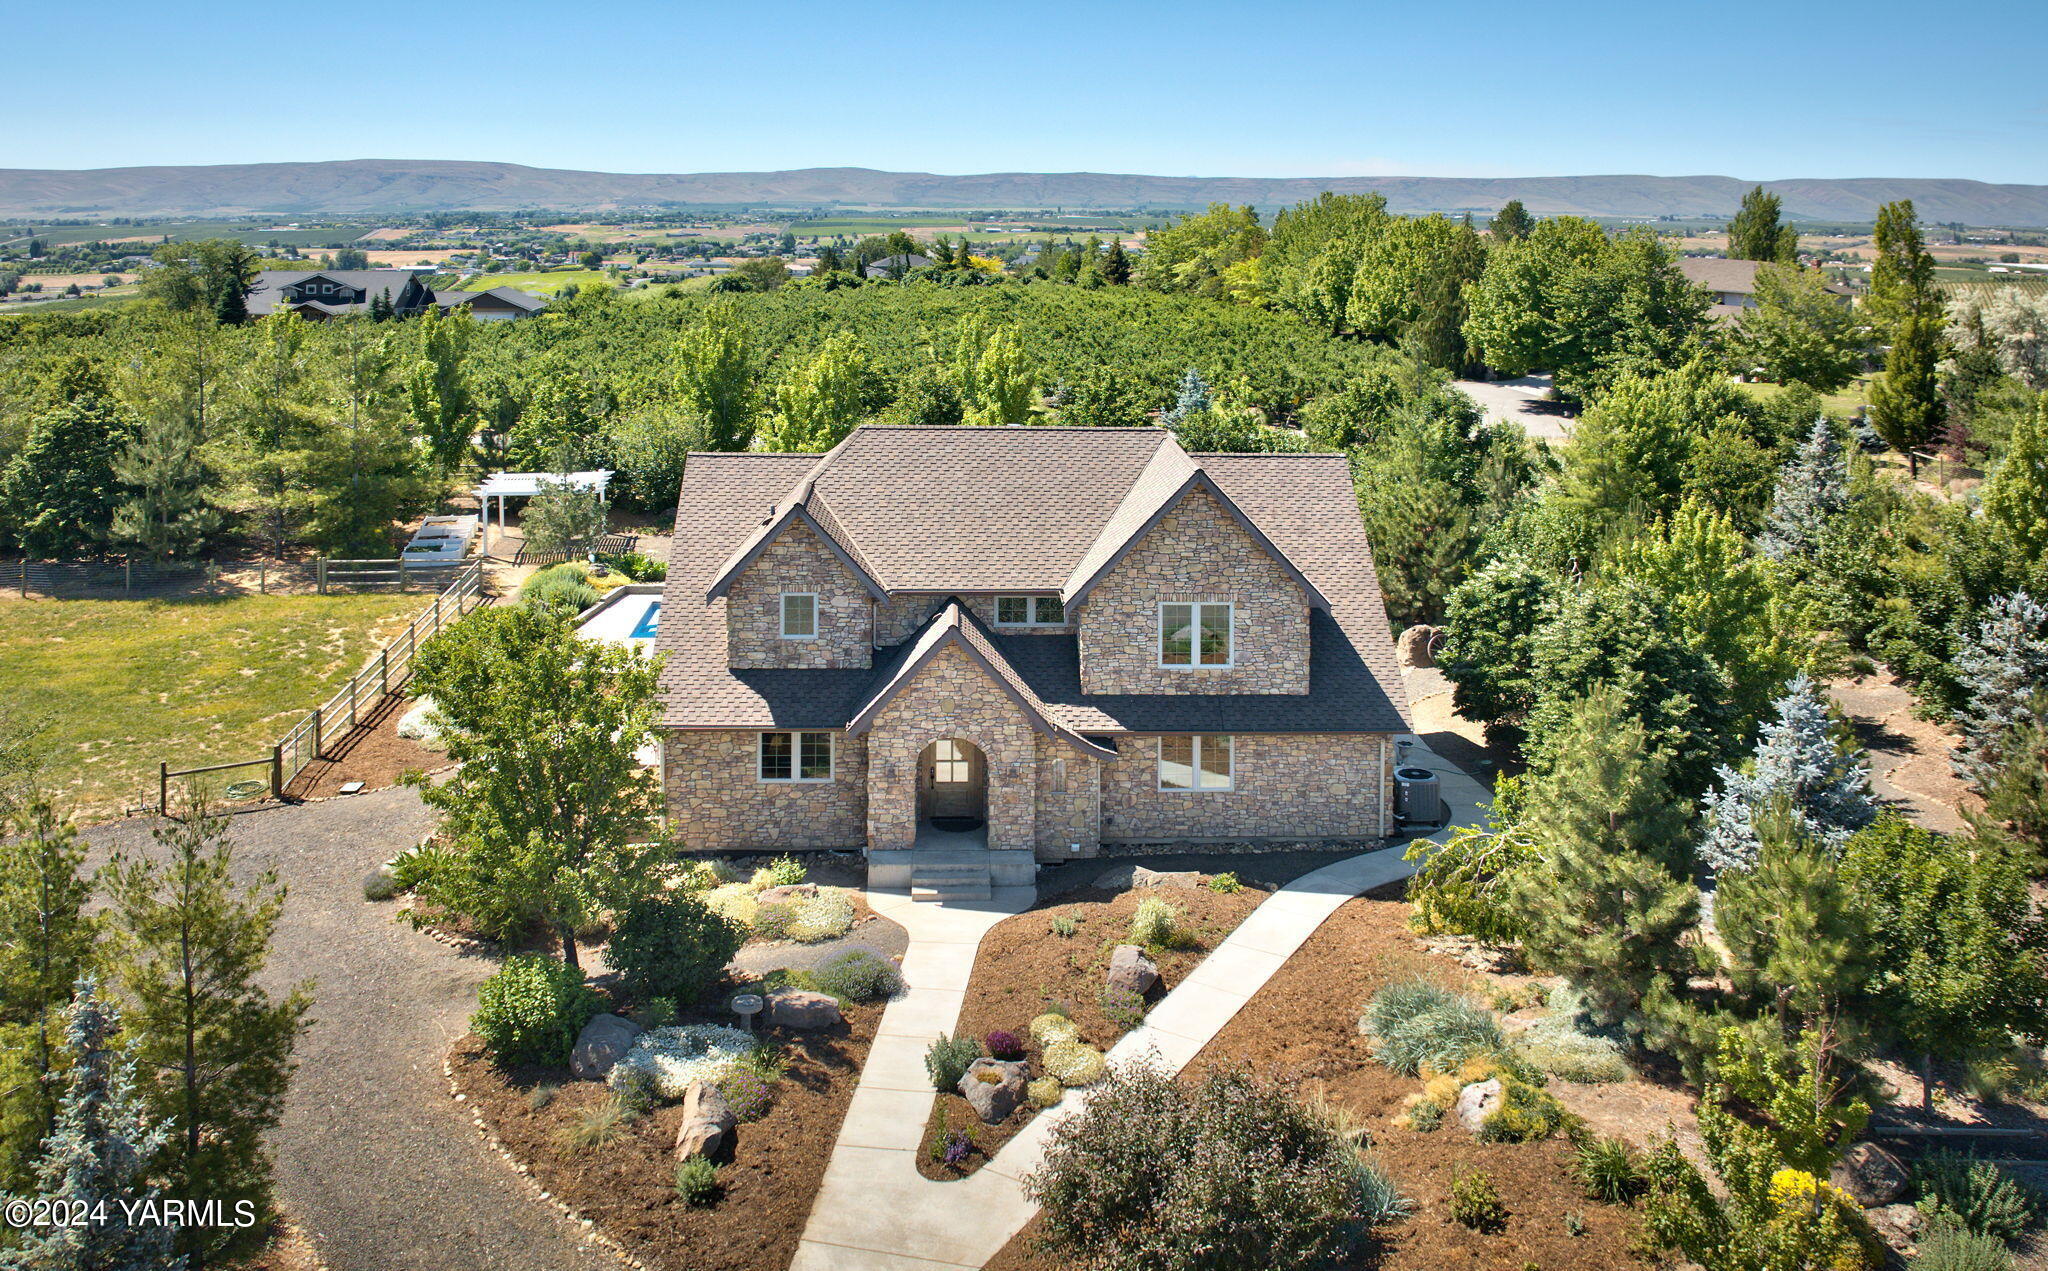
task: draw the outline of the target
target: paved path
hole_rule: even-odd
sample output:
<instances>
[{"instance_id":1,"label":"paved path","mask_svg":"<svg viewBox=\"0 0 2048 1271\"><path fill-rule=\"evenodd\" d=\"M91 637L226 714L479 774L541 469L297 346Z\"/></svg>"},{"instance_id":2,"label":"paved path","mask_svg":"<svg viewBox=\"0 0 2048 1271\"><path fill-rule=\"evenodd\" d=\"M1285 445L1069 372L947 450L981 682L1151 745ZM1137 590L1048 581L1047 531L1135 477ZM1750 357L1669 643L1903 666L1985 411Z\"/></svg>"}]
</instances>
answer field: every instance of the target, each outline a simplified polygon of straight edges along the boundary
<instances>
[{"instance_id":1,"label":"paved path","mask_svg":"<svg viewBox=\"0 0 2048 1271\"><path fill-rule=\"evenodd\" d=\"M962 1181L938 1182L917 1174L915 1160L934 1095L923 1068L923 1051L936 1034L956 1026L978 941L999 920L1030 907L1032 889L1001 889L992 903L965 909L914 904L900 894L870 893L869 905L906 925L912 940L903 968L909 990L886 1010L790 1271L967 1271L984 1266L1037 1210L1018 1185L1041 1162L1047 1136L1060 1121L1079 1112L1085 1097L1073 1097L1037 1117L977 1173ZM1412 873L1399 846L1346 858L1296 879L1271 896L1109 1052L1112 1064L1149 1056L1174 1073L1192 1059L1334 911L1354 896ZM1403 762L1437 771L1450 820L1433 838L1441 840L1454 825L1482 822L1490 795L1484 786L1418 744Z\"/></svg>"},{"instance_id":2,"label":"paved path","mask_svg":"<svg viewBox=\"0 0 2048 1271\"><path fill-rule=\"evenodd\" d=\"M418 840L432 819L412 791L393 789L343 799L246 813L232 818L238 875L247 878L273 865L290 890L265 982L277 990L309 978L315 980L314 1024L297 1049L300 1063L272 1142L281 1199L334 1271L616 1271L616 1258L588 1246L493 1155L487 1155L473 1127L449 1098L441 1061L474 1007L476 985L495 967L491 960L459 954L393 920L394 906L364 901L359 881L375 865ZM133 820L89 830L96 857L111 849L145 852L151 848L147 823Z\"/></svg>"},{"instance_id":3,"label":"paved path","mask_svg":"<svg viewBox=\"0 0 2048 1271\"><path fill-rule=\"evenodd\" d=\"M1533 375L1510 380L1494 381L1459 380L1453 386L1471 397L1481 408L1488 423L1518 423L1530 438L1559 443L1569 438L1575 419L1565 407L1547 399L1553 385L1548 375Z\"/></svg>"}]
</instances>

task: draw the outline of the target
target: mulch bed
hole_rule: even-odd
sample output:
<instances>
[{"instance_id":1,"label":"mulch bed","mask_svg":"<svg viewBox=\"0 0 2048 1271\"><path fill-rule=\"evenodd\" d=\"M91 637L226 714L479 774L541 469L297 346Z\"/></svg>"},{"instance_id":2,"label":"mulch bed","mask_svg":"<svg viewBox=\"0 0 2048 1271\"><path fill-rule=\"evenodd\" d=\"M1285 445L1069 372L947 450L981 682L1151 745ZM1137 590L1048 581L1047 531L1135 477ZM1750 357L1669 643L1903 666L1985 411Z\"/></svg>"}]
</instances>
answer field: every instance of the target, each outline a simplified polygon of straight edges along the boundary
<instances>
[{"instance_id":1,"label":"mulch bed","mask_svg":"<svg viewBox=\"0 0 2048 1271\"><path fill-rule=\"evenodd\" d=\"M1210 1066L1242 1064L1307 1096L1317 1092L1363 1117L1379 1157L1418 1209L1406 1222L1386 1229L1372 1247L1360 1251L1347 1266L1385 1271L1439 1271L1451 1267L1483 1271L1601 1271L1633 1264L1628 1247L1640 1224L1636 1212L1591 1201L1566 1172L1567 1145L1561 1140L1519 1144L1485 1144L1450 1124L1430 1134L1396 1128L1390 1122L1421 1083L1378 1066L1355 1026L1360 1007L1377 987L1419 974L1463 988L1476 978L1455 962L1423 951L1406 926L1410 908L1394 899L1359 898L1339 909L1188 1067L1196 1075ZM1489 1175L1510 1215L1499 1234L1477 1233L1448 1218L1448 1193L1454 1177L1476 1170ZM992 1261L986 1271L1057 1271L1063 1260L1033 1250L1041 1226L1037 1218ZM1565 1226L1567 1213L1583 1219L1583 1235L1573 1236Z\"/></svg>"},{"instance_id":2,"label":"mulch bed","mask_svg":"<svg viewBox=\"0 0 2048 1271\"><path fill-rule=\"evenodd\" d=\"M383 789L398 785L408 771L437 772L453 766L445 753L396 734L398 720L417 703L409 697L395 696L386 699L358 728L329 748L326 757L314 759L285 787L287 799L329 798L339 793L340 785L350 781L363 781L365 790Z\"/></svg>"},{"instance_id":3,"label":"mulch bed","mask_svg":"<svg viewBox=\"0 0 2048 1271\"><path fill-rule=\"evenodd\" d=\"M1126 1030L1105 1015L1100 999L1111 951L1128 940L1132 918L1141 900L1155 896L1180 909L1191 938L1185 947L1153 952L1162 980L1147 997L1153 1004L1179 983L1270 894L1248 883L1241 892L1223 894L1202 888L1152 887L1116 892L1084 888L1044 902L991 928L979 947L956 1035L980 1038L997 1028L1023 1036L1033 1077L1043 1075L1039 1046L1029 1038L1028 1023L1054 1002L1063 1004L1086 1044L1106 1052ZM917 1165L925 1177L949 1181L975 1172L1036 1114L1027 1103L998 1125L985 1125L964 1097L951 1091L938 1095ZM941 1115L949 1131L969 1130L975 1148L959 1166L949 1166L935 1158ZM1076 935L1061 938L1050 930L1055 916L1071 916L1077 923Z\"/></svg>"},{"instance_id":4,"label":"mulch bed","mask_svg":"<svg viewBox=\"0 0 2048 1271\"><path fill-rule=\"evenodd\" d=\"M763 1029L763 1035L783 1043L788 1067L765 1117L738 1127L731 1156L718 1171L723 1194L713 1208L691 1208L675 1195L673 1143L681 1114L680 1103L659 1108L607 1146L579 1154L556 1144L555 1133L609 1093L604 1083L574 1081L565 1067L500 1069L485 1056L473 1035L458 1043L450 1059L455 1084L509 1153L528 1167L537 1183L651 1268L681 1271L787 1271L883 1009L879 1006L852 1006L840 1026L807 1032ZM542 1083L561 1083L554 1097L536 1110L529 1094Z\"/></svg>"}]
</instances>

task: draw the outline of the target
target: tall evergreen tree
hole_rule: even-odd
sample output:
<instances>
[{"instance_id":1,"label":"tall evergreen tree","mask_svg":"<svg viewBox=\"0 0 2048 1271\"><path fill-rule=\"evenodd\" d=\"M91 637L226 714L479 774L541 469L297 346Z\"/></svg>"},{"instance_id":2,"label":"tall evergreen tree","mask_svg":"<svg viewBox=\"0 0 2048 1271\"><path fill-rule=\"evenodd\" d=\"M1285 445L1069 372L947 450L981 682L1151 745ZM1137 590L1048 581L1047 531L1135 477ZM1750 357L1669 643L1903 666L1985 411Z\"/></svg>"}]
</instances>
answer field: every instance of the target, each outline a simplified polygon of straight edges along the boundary
<instances>
[{"instance_id":1,"label":"tall evergreen tree","mask_svg":"<svg viewBox=\"0 0 2048 1271\"><path fill-rule=\"evenodd\" d=\"M1728 225L1728 258L1735 259L1790 264L1796 251L1796 232L1781 222L1781 198L1758 185L1744 195L1738 212Z\"/></svg>"},{"instance_id":2,"label":"tall evergreen tree","mask_svg":"<svg viewBox=\"0 0 2048 1271\"><path fill-rule=\"evenodd\" d=\"M1113 237L1101 266L1102 275L1108 283L1119 286L1128 285L1132 275L1132 265L1119 237Z\"/></svg>"},{"instance_id":3,"label":"tall evergreen tree","mask_svg":"<svg viewBox=\"0 0 2048 1271\"><path fill-rule=\"evenodd\" d=\"M1787 837L1812 841L1824 850L1838 851L1847 838L1873 821L1878 810L1870 789L1868 770L1835 737L1835 727L1813 682L1802 672L1788 684L1786 694L1776 702L1777 719L1764 725L1750 761L1742 772L1723 765L1718 771L1720 789L1710 790L1703 801L1707 825L1699 852L1705 864L1717 871L1740 871L1754 867L1761 844L1758 834L1759 819L1774 810L1786 823Z\"/></svg>"},{"instance_id":4,"label":"tall evergreen tree","mask_svg":"<svg viewBox=\"0 0 2048 1271\"><path fill-rule=\"evenodd\" d=\"M1838 850L1807 834L1791 800L1781 797L1759 810L1749 828L1755 849L1744 868L1723 875L1714 902L1715 930L1727 952L1724 966L1737 993L1748 997L1750 1005L1774 1012L1780 1036L1814 1021L1836 1018L1846 1001L1861 989L1868 971L1863 908L1844 882Z\"/></svg>"},{"instance_id":5,"label":"tall evergreen tree","mask_svg":"<svg viewBox=\"0 0 2048 1271\"><path fill-rule=\"evenodd\" d=\"M1875 222L1875 253L1868 304L1882 325L1892 326L1911 316L1934 319L1937 306L1933 285L1933 258L1926 252L1912 200L1903 200L1882 205Z\"/></svg>"},{"instance_id":6,"label":"tall evergreen tree","mask_svg":"<svg viewBox=\"0 0 2048 1271\"><path fill-rule=\"evenodd\" d=\"M1183 377L1174 402L1160 417L1160 424L1165 427L1174 427L1188 417L1210 409L1212 399L1209 387L1197 368L1189 367Z\"/></svg>"},{"instance_id":7,"label":"tall evergreen tree","mask_svg":"<svg viewBox=\"0 0 2048 1271\"><path fill-rule=\"evenodd\" d=\"M61 1075L54 1040L75 983L92 965L97 922L87 911L92 882L84 870L85 848L48 796L37 794L6 824L0 838L0 1186L28 1187L26 1167L33 1150L51 1131Z\"/></svg>"},{"instance_id":8,"label":"tall evergreen tree","mask_svg":"<svg viewBox=\"0 0 2048 1271\"><path fill-rule=\"evenodd\" d=\"M817 257L816 272L821 275L843 269L844 264L837 248L829 243L821 247Z\"/></svg>"},{"instance_id":9,"label":"tall evergreen tree","mask_svg":"<svg viewBox=\"0 0 2048 1271\"><path fill-rule=\"evenodd\" d=\"M2048 560L2048 394L2037 402L2035 411L2016 420L2000 461L1982 490L1981 501L1984 517L2005 550L2010 564L2020 576L2034 576Z\"/></svg>"},{"instance_id":10,"label":"tall evergreen tree","mask_svg":"<svg viewBox=\"0 0 2048 1271\"><path fill-rule=\"evenodd\" d=\"M91 551L103 540L121 495L114 465L134 434L134 423L118 405L97 362L74 356L58 368L50 387L56 403L32 418L25 443L0 473L0 522L29 556L60 557Z\"/></svg>"},{"instance_id":11,"label":"tall evergreen tree","mask_svg":"<svg viewBox=\"0 0 2048 1271\"><path fill-rule=\"evenodd\" d=\"M1536 223L1519 199L1511 199L1490 219L1488 230L1496 241L1518 241L1528 238Z\"/></svg>"},{"instance_id":12,"label":"tall evergreen tree","mask_svg":"<svg viewBox=\"0 0 2048 1271\"><path fill-rule=\"evenodd\" d=\"M71 1078L38 1169L38 1198L53 1202L58 1213L95 1215L94 1219L22 1232L18 1248L0 1252L0 1265L11 1271L185 1271L188 1261L176 1252L181 1230L150 1213L161 1192L152 1181L153 1165L170 1144L172 1125L152 1113L136 1088L135 1061L117 1047L121 1019L114 1006L102 1002L96 981L86 977L78 982L66 1013L65 1037Z\"/></svg>"},{"instance_id":13,"label":"tall evergreen tree","mask_svg":"<svg viewBox=\"0 0 2048 1271\"><path fill-rule=\"evenodd\" d=\"M1849 505L1847 466L1840 440L1831 421L1825 415L1816 417L1810 435L1781 470L1773 496L1765 530L1756 540L1760 551L1776 560L1808 561L1816 556Z\"/></svg>"},{"instance_id":14,"label":"tall evergreen tree","mask_svg":"<svg viewBox=\"0 0 2048 1271\"><path fill-rule=\"evenodd\" d=\"M115 477L132 491L114 510L109 537L114 542L154 560L192 557L221 526L221 514L212 506L210 474L201 458L202 436L197 417L180 413L158 413L144 421L139 432L115 465Z\"/></svg>"},{"instance_id":15,"label":"tall evergreen tree","mask_svg":"<svg viewBox=\"0 0 2048 1271\"><path fill-rule=\"evenodd\" d=\"M1563 975L1584 992L1597 1021L1610 1024L1630 1017L1652 985L1682 983L1690 960L1680 942L1697 918L1697 891L1682 877L1688 868L1684 840L1686 816L1664 779L1664 764L1617 691L1601 686L1576 703L1560 728L1549 769L1530 780L1523 824L1535 838L1542 863L1517 885L1517 900L1527 915L1526 956L1539 971Z\"/></svg>"},{"instance_id":16,"label":"tall evergreen tree","mask_svg":"<svg viewBox=\"0 0 2048 1271\"><path fill-rule=\"evenodd\" d=\"M2048 608L2027 593L2015 592L1994 598L1976 628L1965 637L1952 663L1963 699L1956 712L1966 738L1953 757L1954 770L1982 791L2002 762L2000 747L2013 729L2039 720L2034 708L2035 696L2048 682Z\"/></svg>"},{"instance_id":17,"label":"tall evergreen tree","mask_svg":"<svg viewBox=\"0 0 2048 1271\"><path fill-rule=\"evenodd\" d=\"M1936 318L1910 313L1895 326L1892 345L1886 354L1884 373L1871 389L1871 422L1884 442L1907 458L1910 472L1916 476L1921 449L1940 435L1945 416L1945 404L1940 390L1939 367L1944 351L1940 324Z\"/></svg>"},{"instance_id":18,"label":"tall evergreen tree","mask_svg":"<svg viewBox=\"0 0 2048 1271\"><path fill-rule=\"evenodd\" d=\"M152 828L156 858L119 854L106 873L116 979L129 1005L127 1027L143 1093L154 1116L177 1126L154 1173L171 1199L250 1204L261 1217L270 1214L271 1172L262 1138L277 1123L293 1066L292 1054L311 1002L310 983L275 998L260 982L286 896L273 868L260 872L246 887L236 884L227 822L195 806L184 821L165 819ZM263 1237L260 1226L187 1228L179 1245L194 1267L248 1250Z\"/></svg>"}]
</instances>

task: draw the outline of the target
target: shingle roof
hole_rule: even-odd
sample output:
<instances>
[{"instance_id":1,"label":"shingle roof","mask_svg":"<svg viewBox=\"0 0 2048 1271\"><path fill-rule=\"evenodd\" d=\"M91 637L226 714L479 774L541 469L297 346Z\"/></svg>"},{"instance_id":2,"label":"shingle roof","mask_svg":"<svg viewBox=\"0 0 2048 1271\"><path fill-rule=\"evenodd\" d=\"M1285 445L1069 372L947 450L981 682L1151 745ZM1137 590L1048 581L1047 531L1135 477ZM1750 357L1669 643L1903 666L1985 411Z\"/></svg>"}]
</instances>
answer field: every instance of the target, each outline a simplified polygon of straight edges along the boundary
<instances>
[{"instance_id":1,"label":"shingle roof","mask_svg":"<svg viewBox=\"0 0 2048 1271\"><path fill-rule=\"evenodd\" d=\"M395 301L414 277L411 271L391 269L347 270L323 270L265 270L258 273L247 296L246 302L249 313L258 315L270 313L284 298L284 288L316 277L326 279L364 293L366 299L359 304L338 303L326 300L312 301L326 311L336 313L353 312L367 309L369 301L381 292L388 292Z\"/></svg>"},{"instance_id":2,"label":"shingle roof","mask_svg":"<svg viewBox=\"0 0 2048 1271\"><path fill-rule=\"evenodd\" d=\"M1407 708L1371 558L1344 455L1187 455L1164 429L862 427L828 455L693 454L686 467L656 649L669 654L662 681L668 727L841 727L910 659L913 641L877 651L873 670L733 671L727 663L725 600L709 594L798 513L890 593L948 594L1007 590L1061 593L1105 562L1157 515L1169 497L1203 478L1230 501L1329 609L1312 612L1309 695L1093 696L1081 694L1074 637L995 635L968 619L959 636L994 653L1063 728L1102 732L1233 727L1261 731L1405 731Z\"/></svg>"},{"instance_id":3,"label":"shingle roof","mask_svg":"<svg viewBox=\"0 0 2048 1271\"><path fill-rule=\"evenodd\" d=\"M1688 280L1710 291L1751 294L1755 291L1755 278L1761 262L1714 257L1683 257L1678 262L1679 269Z\"/></svg>"}]
</instances>

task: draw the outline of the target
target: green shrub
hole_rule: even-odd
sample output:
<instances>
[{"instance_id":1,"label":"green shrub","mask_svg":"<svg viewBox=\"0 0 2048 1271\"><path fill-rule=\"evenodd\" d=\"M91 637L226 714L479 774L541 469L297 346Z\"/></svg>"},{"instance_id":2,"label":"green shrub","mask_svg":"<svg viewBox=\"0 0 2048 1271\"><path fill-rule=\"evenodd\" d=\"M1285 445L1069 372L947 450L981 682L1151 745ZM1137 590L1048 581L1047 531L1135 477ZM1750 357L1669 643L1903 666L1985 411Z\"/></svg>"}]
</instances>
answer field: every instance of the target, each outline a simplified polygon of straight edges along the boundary
<instances>
[{"instance_id":1,"label":"green shrub","mask_svg":"<svg viewBox=\"0 0 2048 1271\"><path fill-rule=\"evenodd\" d=\"M1449 1210L1452 1219L1474 1230L1487 1233L1497 1233L1504 1228L1508 1214L1490 1177L1483 1172L1462 1173L1454 1179L1450 1187Z\"/></svg>"},{"instance_id":2,"label":"green shrub","mask_svg":"<svg viewBox=\"0 0 2048 1271\"><path fill-rule=\"evenodd\" d=\"M1235 894L1243 891L1243 884L1235 872L1227 872L1210 877L1205 885L1211 892L1219 894Z\"/></svg>"},{"instance_id":3,"label":"green shrub","mask_svg":"<svg viewBox=\"0 0 2048 1271\"><path fill-rule=\"evenodd\" d=\"M1147 1271L1206 1271L1213 1268L1259 1268L1263 1271L1309 1271L1341 1256L1358 1236L1359 1177L1355 1150L1301 1102L1243 1072L1212 1072L1198 1082L1181 1083L1152 1065L1136 1064L1111 1074L1082 1108L1053 1128L1040 1167L1023 1182L1027 1197L1040 1206L1053 1265L1143 1268Z\"/></svg>"},{"instance_id":4,"label":"green shrub","mask_svg":"<svg viewBox=\"0 0 2048 1271\"><path fill-rule=\"evenodd\" d=\"M928 1048L925 1060L927 1071L935 1089L944 1092L954 1092L970 1064L982 1055L979 1041L966 1037L952 1038L942 1033Z\"/></svg>"},{"instance_id":5,"label":"green shrub","mask_svg":"<svg viewBox=\"0 0 2048 1271\"><path fill-rule=\"evenodd\" d=\"M1573 1150L1570 1167L1573 1176L1585 1189L1590 1198L1614 1205L1630 1203L1646 1191L1648 1181L1639 1155L1629 1143L1617 1137L1589 1136Z\"/></svg>"},{"instance_id":6,"label":"green shrub","mask_svg":"<svg viewBox=\"0 0 2048 1271\"><path fill-rule=\"evenodd\" d=\"M890 961L866 949L847 949L830 957L812 972L813 979L821 991L849 1001L869 1003L891 998L903 990L903 981L899 971Z\"/></svg>"},{"instance_id":7,"label":"green shrub","mask_svg":"<svg viewBox=\"0 0 2048 1271\"><path fill-rule=\"evenodd\" d=\"M619 1067L617 1077L608 1083L613 1091L613 1097L628 1116L636 1119L649 1113L662 1101L653 1074L645 1069L636 1067Z\"/></svg>"},{"instance_id":8,"label":"green shrub","mask_svg":"<svg viewBox=\"0 0 2048 1271\"><path fill-rule=\"evenodd\" d=\"M565 1064L579 1032L603 1007L597 994L584 983L581 972L547 956L520 955L510 958L479 987L479 1007L470 1022L473 1029L499 1063L531 1062Z\"/></svg>"},{"instance_id":9,"label":"green shrub","mask_svg":"<svg viewBox=\"0 0 2048 1271\"><path fill-rule=\"evenodd\" d=\"M446 868L453 858L445 849L421 845L400 854L390 864L391 874L400 891L413 890L436 873Z\"/></svg>"},{"instance_id":10,"label":"green shrub","mask_svg":"<svg viewBox=\"0 0 2048 1271\"><path fill-rule=\"evenodd\" d=\"M1181 911L1158 897L1148 897L1140 902L1131 920L1130 933L1134 941L1149 948L1170 948L1181 938Z\"/></svg>"},{"instance_id":11,"label":"green shrub","mask_svg":"<svg viewBox=\"0 0 2048 1271\"><path fill-rule=\"evenodd\" d=\"M2011 1271L2013 1261L2005 1243L1994 1237L1971 1232L1948 1214L1931 1222L1928 1230L1918 1243L1918 1253L1911 1263L1912 1271Z\"/></svg>"},{"instance_id":12,"label":"green shrub","mask_svg":"<svg viewBox=\"0 0 2048 1271\"><path fill-rule=\"evenodd\" d=\"M1443 989L1416 980L1383 988L1371 999L1360 1021L1360 1030L1373 1039L1375 1059L1402 1075L1417 1076L1425 1067L1438 1072L1454 1071L1473 1058L1502 1053L1508 1048L1494 1015Z\"/></svg>"},{"instance_id":13,"label":"green shrub","mask_svg":"<svg viewBox=\"0 0 2048 1271\"><path fill-rule=\"evenodd\" d=\"M1486 1142L1529 1142L1547 1138L1573 1124L1574 1118L1553 1095L1505 1072L1500 1075L1503 1093L1501 1105L1483 1121L1477 1137Z\"/></svg>"},{"instance_id":14,"label":"green shrub","mask_svg":"<svg viewBox=\"0 0 2048 1271\"><path fill-rule=\"evenodd\" d=\"M742 946L747 935L739 925L707 908L694 894L681 891L665 891L637 902L620 914L606 951L606 961L619 973L629 991L638 999L670 999L693 1004L719 980L726 965Z\"/></svg>"},{"instance_id":15,"label":"green shrub","mask_svg":"<svg viewBox=\"0 0 2048 1271\"><path fill-rule=\"evenodd\" d=\"M1946 1214L1971 1233L2008 1241L2015 1240L2036 1223L2036 1200L2030 1190L1993 1163L1966 1153L1945 1150L1932 1153L1913 1169L1919 1196L1918 1205L1931 1221Z\"/></svg>"},{"instance_id":16,"label":"green shrub","mask_svg":"<svg viewBox=\"0 0 2048 1271\"><path fill-rule=\"evenodd\" d=\"M364 877L362 884L362 891L366 901L375 902L389 901L399 894L401 889L395 877L385 869L380 868L371 872Z\"/></svg>"},{"instance_id":17,"label":"green shrub","mask_svg":"<svg viewBox=\"0 0 2048 1271\"><path fill-rule=\"evenodd\" d=\"M676 1166L674 1184L676 1195L687 1205L694 1208L708 1207L717 1201L720 1190L717 1167L708 1159L702 1156L691 1156Z\"/></svg>"},{"instance_id":18,"label":"green shrub","mask_svg":"<svg viewBox=\"0 0 2048 1271\"><path fill-rule=\"evenodd\" d=\"M769 903L757 905L752 922L752 931L755 936L770 940L788 940L797 915L797 907L790 903Z\"/></svg>"},{"instance_id":19,"label":"green shrub","mask_svg":"<svg viewBox=\"0 0 2048 1271\"><path fill-rule=\"evenodd\" d=\"M518 594L521 602L531 606L578 613L596 603L601 597L600 592L589 583L587 567L577 562L566 562L539 571L526 581Z\"/></svg>"},{"instance_id":20,"label":"green shrub","mask_svg":"<svg viewBox=\"0 0 2048 1271\"><path fill-rule=\"evenodd\" d=\"M635 551L596 554L597 561L637 582L656 582L665 580L667 571L666 563Z\"/></svg>"},{"instance_id":21,"label":"green shrub","mask_svg":"<svg viewBox=\"0 0 2048 1271\"><path fill-rule=\"evenodd\" d=\"M753 881L763 887L792 886L806 882L807 868L801 861L791 856L785 855L773 859L765 868L756 871Z\"/></svg>"}]
</instances>

